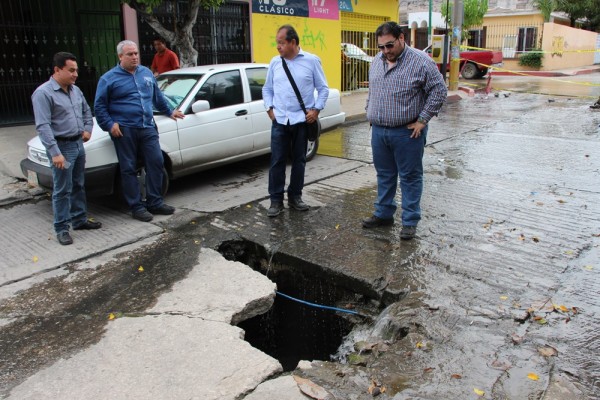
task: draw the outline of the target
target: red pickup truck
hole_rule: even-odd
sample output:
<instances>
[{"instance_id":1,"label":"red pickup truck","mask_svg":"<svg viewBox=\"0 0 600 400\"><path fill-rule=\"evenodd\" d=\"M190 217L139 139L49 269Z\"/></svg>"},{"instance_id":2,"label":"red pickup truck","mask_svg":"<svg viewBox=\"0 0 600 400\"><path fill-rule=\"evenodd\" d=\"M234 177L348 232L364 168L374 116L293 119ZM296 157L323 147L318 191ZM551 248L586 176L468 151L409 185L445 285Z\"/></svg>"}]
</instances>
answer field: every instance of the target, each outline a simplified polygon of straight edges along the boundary
<instances>
[{"instance_id":1,"label":"red pickup truck","mask_svg":"<svg viewBox=\"0 0 600 400\"><path fill-rule=\"evenodd\" d=\"M461 75L466 79L471 79L480 78L487 74L488 70L488 66L501 67L503 62L503 56L501 51L483 50L479 50L475 51L460 51L460 67ZM431 50L429 45L424 51L431 55ZM450 69L450 61L447 62L447 73ZM442 65L438 64L438 69Z\"/></svg>"}]
</instances>

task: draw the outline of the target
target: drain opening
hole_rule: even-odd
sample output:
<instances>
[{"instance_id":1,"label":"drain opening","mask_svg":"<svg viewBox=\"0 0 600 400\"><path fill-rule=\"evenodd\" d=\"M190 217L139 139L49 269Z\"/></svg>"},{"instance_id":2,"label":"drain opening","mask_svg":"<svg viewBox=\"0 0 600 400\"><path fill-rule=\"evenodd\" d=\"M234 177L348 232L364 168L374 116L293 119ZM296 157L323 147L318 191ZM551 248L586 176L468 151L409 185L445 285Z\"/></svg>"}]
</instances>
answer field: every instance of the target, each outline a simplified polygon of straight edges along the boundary
<instances>
[{"instance_id":1,"label":"drain opening","mask_svg":"<svg viewBox=\"0 0 600 400\"><path fill-rule=\"evenodd\" d=\"M293 300L281 295L277 295L272 308L266 313L242 322L237 325L245 331L245 340L255 347L277 359L285 371L294 370L300 360L330 360L360 317L307 305ZM222 243L218 250L226 258L244 263L267 276L277 284L277 291L286 295L312 303L340 308L345 308L361 300L359 296L335 284L334 278L312 268L306 269L298 259L294 265L279 263L275 257L269 262L270 258L262 247L250 242L234 241Z\"/></svg>"}]
</instances>

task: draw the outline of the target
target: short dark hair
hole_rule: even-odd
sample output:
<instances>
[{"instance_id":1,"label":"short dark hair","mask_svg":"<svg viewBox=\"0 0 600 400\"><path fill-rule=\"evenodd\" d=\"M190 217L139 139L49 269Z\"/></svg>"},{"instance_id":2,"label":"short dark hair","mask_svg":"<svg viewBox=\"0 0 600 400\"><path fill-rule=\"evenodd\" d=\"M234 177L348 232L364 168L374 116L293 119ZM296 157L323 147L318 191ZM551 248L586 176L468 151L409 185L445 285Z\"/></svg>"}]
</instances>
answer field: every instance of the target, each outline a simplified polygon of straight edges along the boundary
<instances>
[{"instance_id":1,"label":"short dark hair","mask_svg":"<svg viewBox=\"0 0 600 400\"><path fill-rule=\"evenodd\" d=\"M278 32L285 29L286 31L286 41L290 42L294 39L296 41L296 45L299 45L299 38L298 34L293 26L292 26L288 24L281 26L278 30Z\"/></svg>"},{"instance_id":2,"label":"short dark hair","mask_svg":"<svg viewBox=\"0 0 600 400\"><path fill-rule=\"evenodd\" d=\"M165 39L164 39L161 37L157 37L159 36L153 38L153 44L156 41L158 41L164 44L166 44Z\"/></svg>"},{"instance_id":3,"label":"short dark hair","mask_svg":"<svg viewBox=\"0 0 600 400\"><path fill-rule=\"evenodd\" d=\"M53 60L53 68L57 66L60 70L61 69L66 65L67 60L71 60L76 62L77 60L76 56L71 53L67 52L59 52L54 55Z\"/></svg>"},{"instance_id":4,"label":"short dark hair","mask_svg":"<svg viewBox=\"0 0 600 400\"><path fill-rule=\"evenodd\" d=\"M392 21L388 21L380 25L375 32L375 37L379 37L390 34L397 39L402 35L406 37L405 33L402 27L397 23Z\"/></svg>"}]
</instances>

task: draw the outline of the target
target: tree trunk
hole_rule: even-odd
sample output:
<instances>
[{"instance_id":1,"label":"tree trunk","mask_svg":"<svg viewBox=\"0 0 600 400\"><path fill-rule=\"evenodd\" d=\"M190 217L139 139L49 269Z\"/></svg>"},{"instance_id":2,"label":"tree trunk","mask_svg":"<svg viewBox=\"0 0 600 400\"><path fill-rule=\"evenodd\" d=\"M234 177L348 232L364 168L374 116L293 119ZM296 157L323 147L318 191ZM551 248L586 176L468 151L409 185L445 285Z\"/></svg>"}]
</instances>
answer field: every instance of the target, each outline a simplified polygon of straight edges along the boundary
<instances>
[{"instance_id":1,"label":"tree trunk","mask_svg":"<svg viewBox=\"0 0 600 400\"><path fill-rule=\"evenodd\" d=\"M181 17L182 21L177 23L174 31L166 29L155 16L147 12L144 6L135 1L129 3L135 10L143 15L149 25L173 47L176 47L179 52L180 63L180 67L188 67L197 65L198 53L194 46L194 39L192 33L192 29L195 24L201 0L190 0L188 4L188 11L186 15Z\"/></svg>"}]
</instances>

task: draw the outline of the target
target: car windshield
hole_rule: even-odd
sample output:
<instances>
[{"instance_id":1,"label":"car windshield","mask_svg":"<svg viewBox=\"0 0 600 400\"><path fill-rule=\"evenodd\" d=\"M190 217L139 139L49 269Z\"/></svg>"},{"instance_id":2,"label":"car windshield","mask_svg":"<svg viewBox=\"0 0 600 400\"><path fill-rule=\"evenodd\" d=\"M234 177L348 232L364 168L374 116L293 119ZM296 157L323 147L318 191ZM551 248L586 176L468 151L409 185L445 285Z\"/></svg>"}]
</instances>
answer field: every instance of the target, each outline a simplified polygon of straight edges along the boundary
<instances>
[{"instance_id":1,"label":"car windshield","mask_svg":"<svg viewBox=\"0 0 600 400\"><path fill-rule=\"evenodd\" d=\"M158 86L163 93L170 107L174 109L179 107L195 85L202 76L203 75L162 75L157 78Z\"/></svg>"},{"instance_id":2,"label":"car windshield","mask_svg":"<svg viewBox=\"0 0 600 400\"><path fill-rule=\"evenodd\" d=\"M364 51L354 44L344 43L342 46L344 53L348 56L363 56L370 57Z\"/></svg>"}]
</instances>

